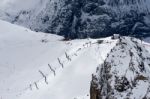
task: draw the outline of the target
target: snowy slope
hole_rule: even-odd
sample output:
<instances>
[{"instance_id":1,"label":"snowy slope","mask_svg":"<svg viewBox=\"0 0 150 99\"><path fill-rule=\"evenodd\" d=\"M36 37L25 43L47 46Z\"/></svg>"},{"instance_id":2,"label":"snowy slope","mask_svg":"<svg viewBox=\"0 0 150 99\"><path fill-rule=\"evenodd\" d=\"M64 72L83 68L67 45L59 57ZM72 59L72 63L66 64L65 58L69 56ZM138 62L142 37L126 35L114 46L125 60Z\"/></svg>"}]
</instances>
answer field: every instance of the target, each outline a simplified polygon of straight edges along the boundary
<instances>
[{"instance_id":1,"label":"snowy slope","mask_svg":"<svg viewBox=\"0 0 150 99\"><path fill-rule=\"evenodd\" d=\"M116 40L112 40L110 37L101 39L83 39L68 41L63 40L63 37L55 35L42 33L38 32L34 32L30 30L4 21L0 21L0 79L0 98L5 99L65 99L90 99L90 93L92 97L92 88L90 86L95 80L92 75L97 69L97 77L96 84L98 84L98 88L102 88L103 93L99 92L102 95L110 97L110 93L114 92L111 98L123 98L121 97L128 98L128 97L133 98L150 97L149 92L149 85L150 87L149 79L150 67L149 69L150 60L149 62L150 45L149 43L143 42L134 38L126 37ZM109 77L110 74L112 78L106 81L105 77ZM111 63L111 71L109 67ZM108 69L109 73L106 73ZM142 92L141 89L145 89ZM110 90L105 90L109 88Z\"/></svg>"},{"instance_id":2,"label":"snowy slope","mask_svg":"<svg viewBox=\"0 0 150 99\"><path fill-rule=\"evenodd\" d=\"M28 29L17 26L4 21L0 21L0 79L1 77L0 84L0 97L3 99L50 99L48 98L57 99L63 99L84 98L89 99L89 94L91 77L92 73L94 73L97 66L102 63L106 56L116 43L116 40L112 40L109 38L105 38L102 44L98 44L98 39L88 39L80 40L66 41L62 41L63 37L58 36L49 34L40 33L36 33Z\"/></svg>"},{"instance_id":3,"label":"snowy slope","mask_svg":"<svg viewBox=\"0 0 150 99\"><path fill-rule=\"evenodd\" d=\"M0 5L0 19L6 20L12 23L20 24L21 25L25 26L29 28L35 25L35 24L40 25L38 28L40 28L41 24L42 24L41 21L43 19L42 16L45 15L45 17L47 13L51 15L51 16L54 15L54 3L56 2L49 0L25 0L27 1L21 0L3 0L1 4ZM51 6L50 7L50 8L46 10L47 5ZM44 28L44 27L45 26L41 27ZM40 17L41 19L39 19ZM40 20L40 22L38 21ZM49 13L50 12L52 13ZM16 22L17 21L19 22Z\"/></svg>"},{"instance_id":4,"label":"snowy slope","mask_svg":"<svg viewBox=\"0 0 150 99\"><path fill-rule=\"evenodd\" d=\"M59 56L65 51L67 46L63 43L59 43L58 39L62 39L62 37L52 35L48 35L39 33L35 33L27 29L20 27L16 26L6 22L0 21L1 28L0 31L0 55L1 53L0 60L0 79L1 77L0 86L1 90L0 91L0 97L1 95L8 96L9 98L9 94L14 94L19 91L24 89L30 83L37 80L42 76L37 72L40 67L46 64L51 60L52 61ZM43 40L47 41L47 43L42 43L42 39ZM50 54L55 53L55 56Z\"/></svg>"}]
</instances>

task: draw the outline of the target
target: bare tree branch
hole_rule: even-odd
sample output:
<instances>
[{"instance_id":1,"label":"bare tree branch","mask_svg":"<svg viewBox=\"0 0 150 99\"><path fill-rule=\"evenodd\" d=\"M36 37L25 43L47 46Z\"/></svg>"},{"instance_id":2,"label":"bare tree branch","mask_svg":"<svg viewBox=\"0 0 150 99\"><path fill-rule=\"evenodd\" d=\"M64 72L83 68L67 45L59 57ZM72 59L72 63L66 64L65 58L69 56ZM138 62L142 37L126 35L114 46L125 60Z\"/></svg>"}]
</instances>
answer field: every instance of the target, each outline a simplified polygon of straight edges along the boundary
<instances>
[{"instance_id":1,"label":"bare tree branch","mask_svg":"<svg viewBox=\"0 0 150 99\"><path fill-rule=\"evenodd\" d=\"M37 83L35 81L34 84L37 90L39 89Z\"/></svg>"},{"instance_id":2,"label":"bare tree branch","mask_svg":"<svg viewBox=\"0 0 150 99\"><path fill-rule=\"evenodd\" d=\"M63 67L61 68L64 68L63 62L62 64L59 58L58 59L59 64Z\"/></svg>"},{"instance_id":3,"label":"bare tree branch","mask_svg":"<svg viewBox=\"0 0 150 99\"><path fill-rule=\"evenodd\" d=\"M49 67L52 72L53 72L53 73L55 77L56 73L54 69L52 68L50 64L48 64Z\"/></svg>"},{"instance_id":4,"label":"bare tree branch","mask_svg":"<svg viewBox=\"0 0 150 99\"><path fill-rule=\"evenodd\" d=\"M71 59L67 53L65 51L65 55L68 60L71 61Z\"/></svg>"},{"instance_id":5,"label":"bare tree branch","mask_svg":"<svg viewBox=\"0 0 150 99\"><path fill-rule=\"evenodd\" d=\"M46 74L45 76L43 72L39 70L40 74L44 77L46 85L47 83L48 85Z\"/></svg>"},{"instance_id":6,"label":"bare tree branch","mask_svg":"<svg viewBox=\"0 0 150 99\"><path fill-rule=\"evenodd\" d=\"M30 90L32 90L32 84L30 84Z\"/></svg>"}]
</instances>

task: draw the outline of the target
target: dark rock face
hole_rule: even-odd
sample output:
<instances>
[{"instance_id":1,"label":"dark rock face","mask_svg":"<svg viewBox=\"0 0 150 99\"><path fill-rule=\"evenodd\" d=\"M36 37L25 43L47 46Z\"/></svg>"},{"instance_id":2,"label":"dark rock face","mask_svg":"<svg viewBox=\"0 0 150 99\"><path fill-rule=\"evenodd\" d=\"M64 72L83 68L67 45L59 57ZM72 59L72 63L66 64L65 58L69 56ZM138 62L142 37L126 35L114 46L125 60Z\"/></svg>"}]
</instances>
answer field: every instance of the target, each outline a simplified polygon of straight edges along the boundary
<instances>
[{"instance_id":1,"label":"dark rock face","mask_svg":"<svg viewBox=\"0 0 150 99\"><path fill-rule=\"evenodd\" d=\"M63 35L67 38L81 38L92 37L94 38L99 37L106 36L106 33L104 33L106 27L110 22L111 21L110 17L106 14L107 15L103 15L107 12L105 8L104 7L100 7L102 6L106 3L105 2L101 0L74 0L69 2L67 2L64 7L65 8L61 9L59 15L57 16L56 17L48 29L48 31L53 33L57 32L54 30L57 30L58 32L58 34ZM61 28L59 28L59 31L56 28L61 25Z\"/></svg>"},{"instance_id":2,"label":"dark rock face","mask_svg":"<svg viewBox=\"0 0 150 99\"><path fill-rule=\"evenodd\" d=\"M144 22L146 17L149 15L149 12L145 10L141 11L139 11L137 4L141 4L142 1L138 0L123 0L122 4L120 0L73 0L71 1L66 1L64 7L63 5L63 9L60 9L59 13L54 19L50 25L47 30L49 32L56 33L60 35L64 35L67 38L83 38L90 37L95 38L109 36L115 33L118 33L122 35L132 35L140 37L141 36L145 36L149 35L150 29L150 27ZM128 9L129 5L134 7L129 9L128 10L120 8L125 5ZM57 29L61 26L61 28Z\"/></svg>"},{"instance_id":3,"label":"dark rock face","mask_svg":"<svg viewBox=\"0 0 150 99\"><path fill-rule=\"evenodd\" d=\"M111 51L108 55L103 64L98 67L96 75L94 75L92 76L91 87L91 99L149 99L150 97L150 81L149 77L150 67L150 60L149 53L141 43L139 40L132 38L125 37L121 37L117 44L116 45ZM142 88L142 92L141 90Z\"/></svg>"},{"instance_id":4,"label":"dark rock face","mask_svg":"<svg viewBox=\"0 0 150 99\"><path fill-rule=\"evenodd\" d=\"M24 20L27 21L31 21L27 24L25 23L24 25L31 28L32 29L38 31L42 31L56 34L65 36L67 38L85 38L89 37L96 38L109 36L113 34L130 35L138 37L145 36L149 36L150 34L150 15L149 11L148 2L150 0L54 0L50 0L47 4L45 8L40 13L33 16L31 12L31 17L29 14L29 20ZM16 23L23 24L18 15L16 22Z\"/></svg>"},{"instance_id":5,"label":"dark rock face","mask_svg":"<svg viewBox=\"0 0 150 99\"><path fill-rule=\"evenodd\" d=\"M90 99L100 99L101 98L100 95L100 89L99 91L97 83L95 83L98 79L97 80L96 76L92 75L92 79L93 78L91 83L90 92Z\"/></svg>"}]
</instances>

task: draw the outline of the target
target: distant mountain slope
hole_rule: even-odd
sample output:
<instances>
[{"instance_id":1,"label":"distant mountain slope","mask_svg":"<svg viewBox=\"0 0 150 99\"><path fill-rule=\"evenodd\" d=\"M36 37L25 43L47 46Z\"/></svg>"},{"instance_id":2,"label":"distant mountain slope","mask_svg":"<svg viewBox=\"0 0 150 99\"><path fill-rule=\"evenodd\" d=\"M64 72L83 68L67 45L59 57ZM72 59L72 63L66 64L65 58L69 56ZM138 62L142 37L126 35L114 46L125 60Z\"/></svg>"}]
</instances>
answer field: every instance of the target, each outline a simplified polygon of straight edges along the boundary
<instances>
[{"instance_id":1,"label":"distant mountain slope","mask_svg":"<svg viewBox=\"0 0 150 99\"><path fill-rule=\"evenodd\" d=\"M36 31L40 31L52 33L61 35L66 37L67 38L81 38L94 37L92 38L104 37L109 36L115 33L118 33L124 35L132 35L138 37L144 36L149 36L150 28L150 5L149 7L150 1L148 0L85 0L47 0L27 1L27 4L31 4L30 5L20 7L22 6L19 5L26 5L23 0L22 1L18 0L14 0L15 2L11 1L9 4L9 0L8 1L5 5L0 7L0 10L2 10L0 15L2 19L10 21L10 22L22 25Z\"/></svg>"},{"instance_id":2,"label":"distant mountain slope","mask_svg":"<svg viewBox=\"0 0 150 99\"><path fill-rule=\"evenodd\" d=\"M132 38L122 37L108 55L106 59L102 65L98 67L97 72L97 76L94 76L93 74L93 79L91 85L91 96L95 96L94 95L98 98L90 98L93 99L101 99L105 98L112 99L127 99L125 98L132 99L149 99L150 97L150 81L149 77L150 69L150 54L148 50L143 46L139 40Z\"/></svg>"}]
</instances>

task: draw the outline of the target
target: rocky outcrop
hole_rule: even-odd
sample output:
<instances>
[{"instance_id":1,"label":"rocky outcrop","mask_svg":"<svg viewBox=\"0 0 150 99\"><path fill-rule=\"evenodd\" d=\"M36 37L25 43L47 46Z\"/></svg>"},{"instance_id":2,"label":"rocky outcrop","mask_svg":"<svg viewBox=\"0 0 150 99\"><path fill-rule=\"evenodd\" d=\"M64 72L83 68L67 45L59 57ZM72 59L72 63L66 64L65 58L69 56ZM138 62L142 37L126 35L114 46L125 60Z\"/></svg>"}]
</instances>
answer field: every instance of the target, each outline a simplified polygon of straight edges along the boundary
<instances>
[{"instance_id":1,"label":"rocky outcrop","mask_svg":"<svg viewBox=\"0 0 150 99\"><path fill-rule=\"evenodd\" d=\"M103 64L98 67L97 72L92 78L91 85L91 90L95 90L93 91L91 91L91 99L138 99L149 99L150 97L150 55L148 51L144 48L139 40L133 38L123 37L122 37L108 55L106 59ZM94 97L97 96L96 98Z\"/></svg>"},{"instance_id":2,"label":"rocky outcrop","mask_svg":"<svg viewBox=\"0 0 150 99\"><path fill-rule=\"evenodd\" d=\"M100 99L101 98L100 95L100 90L98 88L98 84L96 83L98 80L95 75L92 75L92 78L90 90L90 99Z\"/></svg>"}]
</instances>

